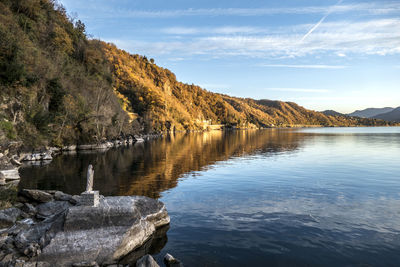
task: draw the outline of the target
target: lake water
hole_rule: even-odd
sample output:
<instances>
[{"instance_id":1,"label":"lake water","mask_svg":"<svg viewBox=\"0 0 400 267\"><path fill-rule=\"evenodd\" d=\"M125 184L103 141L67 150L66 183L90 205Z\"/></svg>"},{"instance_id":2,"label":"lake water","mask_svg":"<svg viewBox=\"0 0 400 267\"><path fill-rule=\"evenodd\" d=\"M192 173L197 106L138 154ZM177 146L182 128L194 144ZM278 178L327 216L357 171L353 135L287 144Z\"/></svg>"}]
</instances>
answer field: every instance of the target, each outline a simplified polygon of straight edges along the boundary
<instances>
[{"instance_id":1,"label":"lake water","mask_svg":"<svg viewBox=\"0 0 400 267\"><path fill-rule=\"evenodd\" d=\"M125 148L114 149L101 153L74 154L58 156L48 165L21 168L22 179L20 185L25 188L58 189L71 194L78 194L85 190L87 165L91 163L95 166L95 188L105 195L144 195L159 199L165 203L171 217L170 229L159 246L151 251L159 262L166 251L182 260L186 266L400 266L400 128L344 128L278 129L181 134L177 134Z\"/></svg>"}]
</instances>

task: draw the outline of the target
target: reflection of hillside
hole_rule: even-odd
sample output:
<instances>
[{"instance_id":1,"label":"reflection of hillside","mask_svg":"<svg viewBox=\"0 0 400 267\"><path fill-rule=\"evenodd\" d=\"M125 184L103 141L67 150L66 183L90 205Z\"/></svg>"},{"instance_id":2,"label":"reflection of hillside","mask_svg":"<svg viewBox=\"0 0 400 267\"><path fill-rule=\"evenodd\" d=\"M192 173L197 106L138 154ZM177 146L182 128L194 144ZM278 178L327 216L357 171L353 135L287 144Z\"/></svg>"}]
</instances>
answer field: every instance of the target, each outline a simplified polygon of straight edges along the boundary
<instances>
[{"instance_id":1,"label":"reflection of hillside","mask_svg":"<svg viewBox=\"0 0 400 267\"><path fill-rule=\"evenodd\" d=\"M42 167L28 167L21 170L23 178L20 185L27 188L56 189L71 193L78 194L84 190L86 168L91 162L95 167L95 188L105 195L143 195L158 198L160 193L176 186L179 178L182 174L194 171L198 171L205 167L218 161L226 160L232 157L260 153L274 155L275 153L295 150L299 146L301 135L279 130L249 130L231 132L215 131L203 133L175 134L144 144L137 144L130 148L113 149L103 153L88 154L82 155L57 157L50 165Z\"/></svg>"}]
</instances>

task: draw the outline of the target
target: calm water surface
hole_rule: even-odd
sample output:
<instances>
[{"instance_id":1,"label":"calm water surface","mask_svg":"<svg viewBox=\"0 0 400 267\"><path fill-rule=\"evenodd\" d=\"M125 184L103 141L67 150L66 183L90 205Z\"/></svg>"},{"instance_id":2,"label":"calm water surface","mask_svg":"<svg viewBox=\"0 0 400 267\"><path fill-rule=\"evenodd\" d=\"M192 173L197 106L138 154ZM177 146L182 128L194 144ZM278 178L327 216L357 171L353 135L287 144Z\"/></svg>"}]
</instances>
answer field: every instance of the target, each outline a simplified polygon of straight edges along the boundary
<instances>
[{"instance_id":1,"label":"calm water surface","mask_svg":"<svg viewBox=\"0 0 400 267\"><path fill-rule=\"evenodd\" d=\"M171 217L170 228L160 247L152 251L159 262L167 251L182 260L186 266L400 266L400 128L321 128L323 129L264 130L225 132L218 131L201 134L178 134L126 148L114 149L101 153L63 155L56 158L47 166L25 166L21 171L23 177L20 186L26 188L57 189L73 194L78 194L84 190L86 169L89 163L95 164L95 188L105 195L128 195L137 194L158 198L166 204Z\"/></svg>"}]
</instances>

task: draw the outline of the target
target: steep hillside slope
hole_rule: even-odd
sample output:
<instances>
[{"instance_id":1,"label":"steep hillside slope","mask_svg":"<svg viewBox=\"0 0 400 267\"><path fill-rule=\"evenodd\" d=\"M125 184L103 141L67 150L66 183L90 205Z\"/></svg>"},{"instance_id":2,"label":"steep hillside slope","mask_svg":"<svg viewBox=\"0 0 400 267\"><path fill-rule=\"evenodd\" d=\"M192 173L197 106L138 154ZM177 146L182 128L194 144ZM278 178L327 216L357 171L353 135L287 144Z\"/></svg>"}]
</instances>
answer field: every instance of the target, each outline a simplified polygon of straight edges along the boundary
<instances>
[{"instance_id":1,"label":"steep hillside slope","mask_svg":"<svg viewBox=\"0 0 400 267\"><path fill-rule=\"evenodd\" d=\"M130 132L129 117L122 108L117 97L112 91L112 76L109 65L102 52L102 42L86 39L84 23L77 21L73 23L67 18L65 10L50 0L29 0L23 1L0 0L0 142L8 140L23 140L27 146L54 145L59 145L71 143L99 141L103 138L117 135L122 131Z\"/></svg>"},{"instance_id":2,"label":"steep hillside slope","mask_svg":"<svg viewBox=\"0 0 400 267\"><path fill-rule=\"evenodd\" d=\"M115 79L114 90L126 97L133 112L137 113L146 130L153 131L202 129L209 124L223 124L227 126L244 127L298 126L316 125L329 126L386 125L386 122L371 119L351 118L336 116L329 116L322 113L308 110L294 103L278 101L246 99L213 93L194 85L185 84L177 81L175 75L168 70L157 66L152 59L148 60L146 57L130 54L117 48L111 44L104 44L105 53L112 66Z\"/></svg>"}]
</instances>

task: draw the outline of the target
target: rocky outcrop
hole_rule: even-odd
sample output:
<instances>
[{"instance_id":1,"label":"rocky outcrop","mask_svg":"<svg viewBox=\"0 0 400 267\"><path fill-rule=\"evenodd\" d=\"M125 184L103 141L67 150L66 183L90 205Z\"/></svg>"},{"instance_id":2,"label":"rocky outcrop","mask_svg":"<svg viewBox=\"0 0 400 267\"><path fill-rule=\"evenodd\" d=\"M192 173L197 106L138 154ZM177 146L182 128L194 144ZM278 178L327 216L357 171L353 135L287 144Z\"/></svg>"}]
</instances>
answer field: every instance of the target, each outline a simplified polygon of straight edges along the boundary
<instances>
[{"instance_id":1,"label":"rocky outcrop","mask_svg":"<svg viewBox=\"0 0 400 267\"><path fill-rule=\"evenodd\" d=\"M45 161L49 160L51 161L53 159L51 151L45 151L47 152L38 153L34 153L25 155L22 159L22 161Z\"/></svg>"},{"instance_id":2,"label":"rocky outcrop","mask_svg":"<svg viewBox=\"0 0 400 267\"><path fill-rule=\"evenodd\" d=\"M70 208L66 216L63 231L60 231L42 251L42 253L39 257L42 261L52 262L56 259L58 265L68 266L68 264L85 261L95 261L100 264L110 264L114 263L145 243L154 233L157 228L169 223L169 217L165 207L161 202L145 197L108 197L101 199L99 206L95 207L79 206Z\"/></svg>"},{"instance_id":3,"label":"rocky outcrop","mask_svg":"<svg viewBox=\"0 0 400 267\"><path fill-rule=\"evenodd\" d=\"M101 197L99 205L95 207L80 205L78 196L73 196L57 191L22 190L18 193L23 202L14 207L0 212L0 266L15 266L19 262L28 266L38 266L37 262L45 266L104 266L117 264L122 260L130 260L129 264L135 263L140 257L149 252L147 245L157 238L159 232L163 232L164 237L168 228L162 226L168 225L170 220L164 204L156 200L145 197L136 196L126 197Z\"/></svg>"}]
</instances>

